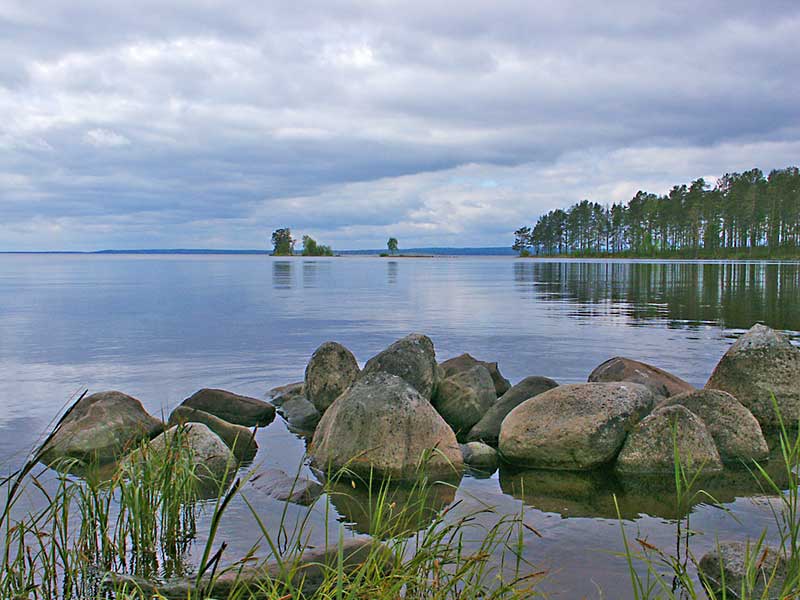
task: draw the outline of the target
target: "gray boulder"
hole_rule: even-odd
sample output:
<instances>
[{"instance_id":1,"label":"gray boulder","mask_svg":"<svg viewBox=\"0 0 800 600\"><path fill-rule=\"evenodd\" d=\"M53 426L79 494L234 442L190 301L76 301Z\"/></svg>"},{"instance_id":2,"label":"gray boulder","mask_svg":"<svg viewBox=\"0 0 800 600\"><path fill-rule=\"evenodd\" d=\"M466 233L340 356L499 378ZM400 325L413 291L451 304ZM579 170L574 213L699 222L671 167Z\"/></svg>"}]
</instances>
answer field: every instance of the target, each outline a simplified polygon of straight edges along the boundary
<instances>
[{"instance_id":1,"label":"gray boulder","mask_svg":"<svg viewBox=\"0 0 800 600\"><path fill-rule=\"evenodd\" d=\"M195 473L203 486L213 486L229 479L235 474L238 464L236 458L224 441L205 424L196 422L190 422L183 425L173 426L150 441L146 453L154 453L158 456L166 457L168 451L179 443L189 449L196 468ZM136 450L125 458L125 462L131 464L146 457L141 450Z\"/></svg>"},{"instance_id":2,"label":"gray boulder","mask_svg":"<svg viewBox=\"0 0 800 600\"><path fill-rule=\"evenodd\" d=\"M559 386L527 400L511 411L502 423L499 439L499 450L503 459L515 465L546 469L587 470L612 461L620 450L629 431L651 410L655 403L655 395L643 385L631 383L589 383Z\"/></svg>"},{"instance_id":3,"label":"gray boulder","mask_svg":"<svg viewBox=\"0 0 800 600\"><path fill-rule=\"evenodd\" d=\"M304 382L296 382L280 386L278 386L271 389L266 393L266 397L273 406L278 407L284 403L288 399L304 395Z\"/></svg>"},{"instance_id":4,"label":"gray boulder","mask_svg":"<svg viewBox=\"0 0 800 600\"><path fill-rule=\"evenodd\" d=\"M619 473L642 474L674 473L676 442L681 464L690 474L700 471L707 474L721 471L723 466L713 438L701 419L681 404L656 409L642 421L628 437L617 459L616 468Z\"/></svg>"},{"instance_id":5,"label":"gray boulder","mask_svg":"<svg viewBox=\"0 0 800 600\"><path fill-rule=\"evenodd\" d=\"M292 476L279 469L265 469L251 479L251 485L257 490L282 502L287 502L308 506L321 496L324 490L321 484L307 477L299 476Z\"/></svg>"},{"instance_id":6,"label":"gray boulder","mask_svg":"<svg viewBox=\"0 0 800 600\"><path fill-rule=\"evenodd\" d=\"M705 387L709 389L718 389L728 392L749 409L764 428L769 430L777 428L778 422L772 400L773 395L785 423L796 424L800 418L800 349L792 345L786 336L764 325L756 324L733 344L719 361Z\"/></svg>"},{"instance_id":7,"label":"gray boulder","mask_svg":"<svg viewBox=\"0 0 800 600\"><path fill-rule=\"evenodd\" d=\"M184 406L179 406L171 414L168 423L169 428L189 422L204 424L219 437L233 452L238 461L249 461L255 456L258 448L254 436L254 432L243 426L230 423L204 411Z\"/></svg>"},{"instance_id":8,"label":"gray boulder","mask_svg":"<svg viewBox=\"0 0 800 600\"><path fill-rule=\"evenodd\" d=\"M324 413L337 397L347 389L356 379L360 371L356 360L353 354L341 344L334 342L324 342L313 354L306 368L304 390L306 398L311 401L320 413Z\"/></svg>"},{"instance_id":9,"label":"gray boulder","mask_svg":"<svg viewBox=\"0 0 800 600\"><path fill-rule=\"evenodd\" d=\"M402 378L411 385L428 400L432 398L436 390L439 378L438 364L436 362L434 346L430 338L421 334L411 334L391 344L388 348L372 358L367 362L361 373L362 377L378 372L388 373Z\"/></svg>"},{"instance_id":10,"label":"gray boulder","mask_svg":"<svg viewBox=\"0 0 800 600\"><path fill-rule=\"evenodd\" d=\"M730 394L721 390L701 389L671 397L663 401L659 406L683 405L702 420L714 440L721 458L725 462L761 460L768 457L769 449L759 424L751 412Z\"/></svg>"},{"instance_id":11,"label":"gray boulder","mask_svg":"<svg viewBox=\"0 0 800 600\"><path fill-rule=\"evenodd\" d=\"M783 595L783 589L787 575L787 565L782 555L772 547L757 547L746 542L729 541L719 543L717 547L705 554L701 559L698 566L703 580L711 587L714 594L721 598L725 596L739 598L744 587L746 591L746 597L773 600L791 597ZM748 580L748 572L752 579Z\"/></svg>"},{"instance_id":12,"label":"gray boulder","mask_svg":"<svg viewBox=\"0 0 800 600\"><path fill-rule=\"evenodd\" d=\"M78 460L85 464L93 463L102 464L112 462L132 449L142 440L148 440L162 432L165 424L147 413L139 400L118 391L104 391L84 397L71 407L41 450L38 457L41 462L48 465L57 463L63 460Z\"/></svg>"},{"instance_id":13,"label":"gray boulder","mask_svg":"<svg viewBox=\"0 0 800 600\"><path fill-rule=\"evenodd\" d=\"M406 381L392 374L377 372L362 377L325 412L314 434L309 450L312 462L318 469L334 471L346 467L358 474L368 476L372 470L376 477L397 480L415 479L422 473L439 478L458 475L463 467L462 456L453 431L425 398ZM424 461L424 471L419 469L420 461Z\"/></svg>"},{"instance_id":14,"label":"gray boulder","mask_svg":"<svg viewBox=\"0 0 800 600\"><path fill-rule=\"evenodd\" d=\"M485 413L481 418L472 428L467 436L467 441L482 441L488 444L497 445L502 422L508 414L521 403L548 390L558 387L558 383L550 378L538 376L532 376L524 379L504 393Z\"/></svg>"},{"instance_id":15,"label":"gray boulder","mask_svg":"<svg viewBox=\"0 0 800 600\"><path fill-rule=\"evenodd\" d=\"M265 426L272 422L275 416L275 406L254 398L243 396L219 389L201 389L183 402L182 406L199 409L232 423L247 427L258 426Z\"/></svg>"},{"instance_id":16,"label":"gray boulder","mask_svg":"<svg viewBox=\"0 0 800 600\"><path fill-rule=\"evenodd\" d=\"M277 409L282 418L286 421L291 429L302 433L313 432L322 416L314 405L302 395L298 395L285 400L281 406Z\"/></svg>"},{"instance_id":17,"label":"gray boulder","mask_svg":"<svg viewBox=\"0 0 800 600\"><path fill-rule=\"evenodd\" d=\"M589 375L588 382L621 382L626 381L645 385L656 394L665 397L669 397L674 395L691 391L695 389L692 385L672 374L646 363L623 357L613 357L600 365Z\"/></svg>"},{"instance_id":18,"label":"gray boulder","mask_svg":"<svg viewBox=\"0 0 800 600\"><path fill-rule=\"evenodd\" d=\"M481 442L474 441L461 445L462 456L465 464L474 469L488 473L492 473L497 469L498 463L497 451L493 448Z\"/></svg>"},{"instance_id":19,"label":"gray boulder","mask_svg":"<svg viewBox=\"0 0 800 600\"><path fill-rule=\"evenodd\" d=\"M469 369L458 372L442 380L439 384L437 393L433 401L433 405L446 422L451 426L458 436L465 434L483 417L496 400L494 384L487 369L481 365L476 365Z\"/></svg>"},{"instance_id":20,"label":"gray boulder","mask_svg":"<svg viewBox=\"0 0 800 600\"><path fill-rule=\"evenodd\" d=\"M443 377L449 377L459 372L468 370L477 365L481 365L489 371L495 388L495 392L497 397L501 396L509 390L511 386L510 382L500 373L497 362L480 361L467 353L461 355L447 360L440 364L443 373Z\"/></svg>"}]
</instances>

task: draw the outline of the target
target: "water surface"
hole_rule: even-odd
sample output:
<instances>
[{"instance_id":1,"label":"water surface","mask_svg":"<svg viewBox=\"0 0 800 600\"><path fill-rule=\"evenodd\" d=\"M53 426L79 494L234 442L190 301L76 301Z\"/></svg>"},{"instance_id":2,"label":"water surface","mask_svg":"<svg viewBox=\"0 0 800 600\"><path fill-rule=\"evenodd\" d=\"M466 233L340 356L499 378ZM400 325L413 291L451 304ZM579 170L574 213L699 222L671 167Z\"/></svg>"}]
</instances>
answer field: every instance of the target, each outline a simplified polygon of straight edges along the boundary
<instances>
[{"instance_id":1,"label":"water surface","mask_svg":"<svg viewBox=\"0 0 800 600\"><path fill-rule=\"evenodd\" d=\"M18 465L69 399L82 390L119 389L140 399L151 412L164 415L200 387L219 387L260 398L272 386L300 380L310 354L323 341L336 340L351 348L361 364L394 340L416 330L433 338L440 361L466 351L480 358L499 361L503 375L515 382L529 375L548 375L562 383L582 382L596 365L618 354L658 365L701 387L721 355L740 333L759 320L800 340L800 268L797 263L737 262L546 261L487 258L382 259L370 257L319 259L282 259L259 256L134 256L2 255L0 263L0 463L5 474ZM524 510L526 522L543 535L525 538L525 558L551 573L544 586L565 598L627 598L626 566L614 553L622 548L611 497L618 495L628 532L670 549L674 541L676 510L669 496L607 477L516 472L505 468L486 480L465 476L457 492L441 500L442 505L462 499L454 515L487 502L503 514ZM691 509L692 526L707 533L694 541L697 554L722 539L756 535L772 521L769 504L742 475L711 484L730 513L699 503ZM255 464L294 471L302 461L305 444L278 420L258 434L260 449ZM254 528L245 506L238 504L227 514L220 537L230 544L229 558L233 560L254 542ZM316 514L316 525L362 530L357 509L340 504L332 515ZM256 498L256 506L268 524L278 523L281 505L266 498Z\"/></svg>"}]
</instances>

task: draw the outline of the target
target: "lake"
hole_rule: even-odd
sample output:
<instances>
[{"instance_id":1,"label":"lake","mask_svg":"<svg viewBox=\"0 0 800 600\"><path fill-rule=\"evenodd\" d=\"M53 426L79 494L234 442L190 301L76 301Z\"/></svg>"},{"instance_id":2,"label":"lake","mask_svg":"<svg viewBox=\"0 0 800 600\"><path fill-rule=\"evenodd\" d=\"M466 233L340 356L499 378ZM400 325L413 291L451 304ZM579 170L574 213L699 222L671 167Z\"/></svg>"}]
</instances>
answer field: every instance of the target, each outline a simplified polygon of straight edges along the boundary
<instances>
[{"instance_id":1,"label":"lake","mask_svg":"<svg viewBox=\"0 0 800 600\"><path fill-rule=\"evenodd\" d=\"M271 387L302 379L307 359L323 341L336 340L351 349L361 364L398 338L416 330L432 337L440 361L464 352L499 363L501 372L514 383L528 375L547 375L562 383L583 382L594 367L618 354L656 365L702 387L717 361L737 336L757 321L783 331L800 343L800 266L796 263L745 262L549 261L480 257L395 259L364 257L317 259L206 255L0 255L0 459L4 475L18 467L64 407L80 392L117 389L139 398L152 413L164 416L200 387L217 387L260 398ZM524 521L541 534L524 539L524 557L548 574L541 587L565 598L629 598L626 562L613 553L623 549L611 495L618 495L627 532L668 550L674 547L676 510L667 494L654 494L604 476L500 471L488 478L464 477L457 491L441 503L461 501L453 515L486 502L502 514L524 512ZM705 533L692 541L697 556L720 540L755 536L772 523L771 500L760 495L741 473L709 484L728 512L700 502L691 508L691 527ZM259 452L254 465L296 472L303 460L305 441L288 431L280 418L258 433ZM228 561L241 557L258 538L245 504L237 502L226 515L218 539L229 542ZM337 506L329 515L318 509L312 520L320 533L327 527L358 531L364 527L351 506ZM283 505L268 498L253 499L268 526L277 524Z\"/></svg>"}]
</instances>

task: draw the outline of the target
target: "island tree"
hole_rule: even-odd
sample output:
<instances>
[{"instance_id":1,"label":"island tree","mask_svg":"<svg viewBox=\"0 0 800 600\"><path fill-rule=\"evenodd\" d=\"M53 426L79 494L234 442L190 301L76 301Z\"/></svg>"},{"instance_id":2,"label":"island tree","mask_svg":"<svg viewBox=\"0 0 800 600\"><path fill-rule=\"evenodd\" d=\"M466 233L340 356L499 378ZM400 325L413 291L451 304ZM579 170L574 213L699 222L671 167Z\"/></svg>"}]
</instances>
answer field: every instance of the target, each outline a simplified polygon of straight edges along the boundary
<instances>
[{"instance_id":1,"label":"island tree","mask_svg":"<svg viewBox=\"0 0 800 600\"><path fill-rule=\"evenodd\" d=\"M331 246L318 244L314 239L307 235L303 235L302 242L303 246L302 253L303 256L333 256L333 252Z\"/></svg>"},{"instance_id":2,"label":"island tree","mask_svg":"<svg viewBox=\"0 0 800 600\"><path fill-rule=\"evenodd\" d=\"M395 237L390 237L387 243L387 247L389 251L390 254L393 255L398 252L398 241Z\"/></svg>"},{"instance_id":3,"label":"island tree","mask_svg":"<svg viewBox=\"0 0 800 600\"><path fill-rule=\"evenodd\" d=\"M291 230L288 228L281 228L274 231L272 235L273 255L278 256L290 256L294 254L295 241L291 235Z\"/></svg>"}]
</instances>

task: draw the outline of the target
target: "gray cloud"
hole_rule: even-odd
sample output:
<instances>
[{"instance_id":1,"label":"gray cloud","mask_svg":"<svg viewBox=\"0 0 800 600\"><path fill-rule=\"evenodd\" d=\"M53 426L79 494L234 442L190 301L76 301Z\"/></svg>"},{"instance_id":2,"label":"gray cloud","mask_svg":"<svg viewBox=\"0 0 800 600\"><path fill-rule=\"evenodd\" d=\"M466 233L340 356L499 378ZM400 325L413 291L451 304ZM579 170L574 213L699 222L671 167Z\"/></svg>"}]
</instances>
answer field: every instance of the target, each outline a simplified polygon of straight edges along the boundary
<instances>
[{"instance_id":1,"label":"gray cloud","mask_svg":"<svg viewBox=\"0 0 800 600\"><path fill-rule=\"evenodd\" d=\"M643 3L536 2L460 3L253 2L225 5L208 2L49 2L0 4L0 99L0 169L0 249L90 249L108 247L263 247L272 227L288 225L345 248L381 246L387 234L402 236L404 244L508 244L511 230L548 209L587 197L601 201L623 201L640 188L662 191L675 182L758 166L767 170L797 162L800 124L796 100L800 95L800 9L794 1L760 4L742 1Z\"/></svg>"}]
</instances>

